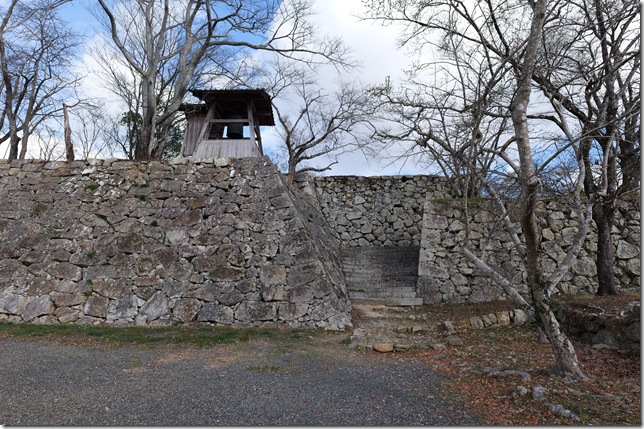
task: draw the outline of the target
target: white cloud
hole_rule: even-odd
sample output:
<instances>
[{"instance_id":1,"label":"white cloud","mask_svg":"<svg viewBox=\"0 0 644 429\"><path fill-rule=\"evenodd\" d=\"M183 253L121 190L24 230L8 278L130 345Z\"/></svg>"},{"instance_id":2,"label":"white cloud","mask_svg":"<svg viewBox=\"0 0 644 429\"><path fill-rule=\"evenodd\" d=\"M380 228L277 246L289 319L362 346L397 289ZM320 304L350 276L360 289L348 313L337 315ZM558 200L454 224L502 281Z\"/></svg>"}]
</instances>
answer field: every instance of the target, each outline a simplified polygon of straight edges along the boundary
<instances>
[{"instance_id":1,"label":"white cloud","mask_svg":"<svg viewBox=\"0 0 644 429\"><path fill-rule=\"evenodd\" d=\"M359 73L361 80L365 83L382 83L388 75L394 80L402 75L402 71L409 63L409 58L405 55L404 50L396 47L396 40L401 29L398 25L383 26L377 22L362 20L358 17L365 15L366 8L361 2L354 0L316 0L318 15L313 18L321 33L333 36L341 36L346 45L351 48L353 56L362 64L363 68Z\"/></svg>"},{"instance_id":2,"label":"white cloud","mask_svg":"<svg viewBox=\"0 0 644 429\"><path fill-rule=\"evenodd\" d=\"M341 79L349 81L354 79L365 84L381 84L388 78L395 82L402 78L404 69L410 65L411 59L406 54L404 49L398 48L396 41L402 28L396 25L382 26L380 23L368 20L361 20L360 16L365 16L366 9L362 2L355 0L317 0L314 5L317 14L311 19L318 29L319 34L342 38L343 42L350 48L352 58L360 64L361 68L348 74L343 74ZM391 158L370 158L360 151L339 155L338 162L324 175L363 175L367 176L378 175L417 174L422 172L411 159L397 161ZM266 149L275 150L281 144L276 133L268 128L262 131ZM321 74L322 85L329 87L335 86L338 77L333 73Z\"/></svg>"},{"instance_id":3,"label":"white cloud","mask_svg":"<svg viewBox=\"0 0 644 429\"><path fill-rule=\"evenodd\" d=\"M373 21L360 20L359 16L364 15L366 10L360 0L314 0L314 6L317 14L311 18L321 34L340 37L351 50L353 58L361 64L362 68L354 72L342 76L343 80L359 80L365 84L383 83L388 76L395 82L403 76L403 71L411 61L404 51L396 46L396 41L401 29L395 25L385 26ZM342 155L327 174L332 175L373 175L400 174L421 172L408 161L391 163L391 159L369 159L361 151ZM110 101L106 107L112 114L120 108L114 97L102 84L94 71L98 66L86 50L78 64L89 72L82 89L85 96L100 97ZM75 10L69 9L67 18L72 21L77 30L90 32L85 46L98 43L98 36L92 35L90 25L95 22L91 16L83 6L90 6L91 2L83 1L82 6L76 3ZM265 152L274 151L281 145L274 130L263 129ZM329 72L326 84L332 87L338 78Z\"/></svg>"}]
</instances>

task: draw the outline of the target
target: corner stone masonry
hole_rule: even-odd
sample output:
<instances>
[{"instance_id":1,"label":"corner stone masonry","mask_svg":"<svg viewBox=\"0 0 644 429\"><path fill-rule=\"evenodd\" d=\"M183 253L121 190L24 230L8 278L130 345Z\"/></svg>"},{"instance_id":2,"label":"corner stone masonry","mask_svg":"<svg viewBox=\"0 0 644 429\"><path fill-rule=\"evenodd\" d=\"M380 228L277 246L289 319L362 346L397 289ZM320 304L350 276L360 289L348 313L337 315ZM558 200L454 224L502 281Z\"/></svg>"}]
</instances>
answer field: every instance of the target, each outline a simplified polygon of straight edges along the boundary
<instances>
[{"instance_id":1,"label":"corner stone masonry","mask_svg":"<svg viewBox=\"0 0 644 429\"><path fill-rule=\"evenodd\" d=\"M326 225L318 206L294 187L290 187L268 158L195 162L179 158L166 163L105 160L66 162L22 161L0 162L0 235L0 320L15 322L167 326L173 324L199 323L217 325L315 327L342 329L350 327L350 304L337 256L338 242Z\"/></svg>"},{"instance_id":2,"label":"corner stone masonry","mask_svg":"<svg viewBox=\"0 0 644 429\"><path fill-rule=\"evenodd\" d=\"M445 198L448 194L445 179L436 176L422 175L415 176L406 175L402 176L377 176L373 177L343 176L317 177L313 179L321 208L330 226L343 246L360 247L382 246L387 247L420 246L424 202L428 195L432 198Z\"/></svg>"},{"instance_id":3,"label":"corner stone masonry","mask_svg":"<svg viewBox=\"0 0 644 429\"><path fill-rule=\"evenodd\" d=\"M501 299L509 299L501 288L481 273L457 248L466 233L461 202L443 199L429 199L425 202L417 286L417 295L423 298L424 304L495 301ZM469 247L477 255L484 255L489 264L512 281L523 296L531 302L531 297L526 285L526 275L521 256L500 221L500 216L491 200L479 199L469 201ZM637 202L622 201L616 210L615 225L612 233L616 280L620 288L640 288L640 212ZM545 256L542 262L542 268L546 276L551 275L564 258L577 229L578 219L575 211L561 202L555 201L545 201L540 208L540 226ZM593 222L584 245L570 270L562 279L558 286L559 292L565 294L596 293L598 285L595 261L597 249L597 234ZM515 221L512 227L520 232L520 225ZM510 219L518 217L510 213Z\"/></svg>"}]
</instances>

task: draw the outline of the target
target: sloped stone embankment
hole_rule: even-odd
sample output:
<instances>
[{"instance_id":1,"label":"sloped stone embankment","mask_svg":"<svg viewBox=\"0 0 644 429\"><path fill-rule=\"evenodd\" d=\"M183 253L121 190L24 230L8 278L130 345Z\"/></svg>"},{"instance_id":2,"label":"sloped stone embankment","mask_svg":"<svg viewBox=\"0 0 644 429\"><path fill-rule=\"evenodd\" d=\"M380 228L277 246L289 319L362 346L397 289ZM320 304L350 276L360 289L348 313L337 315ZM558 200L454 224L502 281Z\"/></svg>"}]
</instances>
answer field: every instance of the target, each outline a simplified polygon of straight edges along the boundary
<instances>
[{"instance_id":1,"label":"sloped stone embankment","mask_svg":"<svg viewBox=\"0 0 644 429\"><path fill-rule=\"evenodd\" d=\"M61 162L20 161L0 162L0 268L0 320L16 322L136 325L164 325L188 323L245 326L274 326L344 328L350 325L350 304L337 258L332 255L338 244L327 230L321 213L288 185L268 158L193 163L183 158L168 163L119 161Z\"/></svg>"}]
</instances>

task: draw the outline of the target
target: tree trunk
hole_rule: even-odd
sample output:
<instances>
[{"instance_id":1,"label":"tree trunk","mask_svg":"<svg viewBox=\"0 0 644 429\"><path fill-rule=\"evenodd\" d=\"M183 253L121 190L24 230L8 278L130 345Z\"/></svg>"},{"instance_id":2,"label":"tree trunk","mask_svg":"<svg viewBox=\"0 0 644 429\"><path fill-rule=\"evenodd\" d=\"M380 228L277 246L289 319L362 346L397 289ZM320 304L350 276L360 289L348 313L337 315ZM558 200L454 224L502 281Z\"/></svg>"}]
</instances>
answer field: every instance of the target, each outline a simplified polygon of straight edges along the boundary
<instances>
[{"instance_id":1,"label":"tree trunk","mask_svg":"<svg viewBox=\"0 0 644 429\"><path fill-rule=\"evenodd\" d=\"M135 152L135 160L150 160L150 154L149 147L153 131L149 124L144 123L140 125L142 128L140 138L136 143Z\"/></svg>"},{"instance_id":2,"label":"tree trunk","mask_svg":"<svg viewBox=\"0 0 644 429\"><path fill-rule=\"evenodd\" d=\"M562 331L560 325L551 309L551 305L546 293L546 288L543 283L532 288L532 295L535 307L539 316L542 327L550 343L556 358L556 362L553 371L557 375L578 380L586 380L586 376L582 373L574 347L568 338Z\"/></svg>"},{"instance_id":3,"label":"tree trunk","mask_svg":"<svg viewBox=\"0 0 644 429\"><path fill-rule=\"evenodd\" d=\"M19 145L20 139L16 132L10 130L11 135L10 136L10 148L8 158L8 160L14 160L18 159Z\"/></svg>"},{"instance_id":4,"label":"tree trunk","mask_svg":"<svg viewBox=\"0 0 644 429\"><path fill-rule=\"evenodd\" d=\"M21 147L19 157L20 160L25 159L27 151L28 141L29 141L30 133L27 126L26 125L24 126L23 135L21 139L20 138Z\"/></svg>"},{"instance_id":5,"label":"tree trunk","mask_svg":"<svg viewBox=\"0 0 644 429\"><path fill-rule=\"evenodd\" d=\"M511 115L519 158L520 170L520 181L522 190L520 223L525 240L525 259L527 275L527 282L533 298L536 312L550 343L557 360L555 370L560 374L565 374L577 379L584 379L573 346L561 330L549 303L546 285L542 278L541 255L541 233L537 219L536 211L539 201L540 180L537 174L531 147L527 114L531 92L531 81L544 25L547 5L547 0L538 0L532 4L533 14L530 32L520 71L517 77L517 89L511 104Z\"/></svg>"},{"instance_id":6,"label":"tree trunk","mask_svg":"<svg viewBox=\"0 0 644 429\"><path fill-rule=\"evenodd\" d=\"M598 202L594 205L593 212L593 219L597 226L597 232L598 236L597 243L597 257L596 262L598 281L598 285L597 295L601 296L608 295L616 295L618 292L615 282L614 259L611 237L611 232L614 221L614 209L610 202Z\"/></svg>"},{"instance_id":7,"label":"tree trunk","mask_svg":"<svg viewBox=\"0 0 644 429\"><path fill-rule=\"evenodd\" d=\"M63 102L64 126L64 137L66 152L66 158L68 162L74 161L74 153L73 146L71 138L71 129L68 112L68 106Z\"/></svg>"},{"instance_id":8,"label":"tree trunk","mask_svg":"<svg viewBox=\"0 0 644 429\"><path fill-rule=\"evenodd\" d=\"M291 176L295 175L297 171L297 165L299 160L298 160L294 154L289 153L289 156L287 164L288 172L286 173L290 176Z\"/></svg>"}]
</instances>

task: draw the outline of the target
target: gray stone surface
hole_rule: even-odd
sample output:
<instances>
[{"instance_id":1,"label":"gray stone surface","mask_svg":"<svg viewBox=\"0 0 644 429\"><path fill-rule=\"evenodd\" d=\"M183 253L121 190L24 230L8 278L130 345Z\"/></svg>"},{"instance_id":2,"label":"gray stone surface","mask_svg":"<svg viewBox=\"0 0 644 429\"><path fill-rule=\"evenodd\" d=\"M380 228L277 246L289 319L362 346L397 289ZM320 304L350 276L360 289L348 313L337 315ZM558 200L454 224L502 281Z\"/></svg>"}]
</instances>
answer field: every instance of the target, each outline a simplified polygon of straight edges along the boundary
<instances>
[{"instance_id":1,"label":"gray stone surface","mask_svg":"<svg viewBox=\"0 0 644 429\"><path fill-rule=\"evenodd\" d=\"M345 278L361 278L372 286L352 288L352 299L392 305L409 305L490 301L509 297L462 255L458 245L465 233L464 213L459 203L449 199L444 179L430 176L336 177L283 177L267 158L194 162L189 159L175 159L164 163L103 160L64 162L0 161L0 233L0 320L36 320L43 323L171 324L196 322L198 312L207 305L223 305L233 311L233 324L341 328L350 326L350 301ZM491 200L471 200L468 223L469 246L476 255L484 250L489 263L514 282L519 292L529 299L521 259L509 237L497 227L498 214ZM640 287L640 220L638 204L624 200L617 205L613 236L616 256L615 269L619 287ZM546 278L563 259L578 222L572 209L562 202L546 201L540 209L544 252L543 269ZM594 293L597 286L595 263L596 232L592 229L571 270L557 286L566 293ZM394 257L361 271L342 270L341 249L403 249L415 253L410 272L401 275ZM480 317L481 327L507 323L506 319L487 314ZM525 319L520 313L510 320L517 325Z\"/></svg>"},{"instance_id":2,"label":"gray stone surface","mask_svg":"<svg viewBox=\"0 0 644 429\"><path fill-rule=\"evenodd\" d=\"M513 312L512 324L515 325L522 325L528 322L529 318L526 312L520 309L514 309Z\"/></svg>"},{"instance_id":3,"label":"gray stone surface","mask_svg":"<svg viewBox=\"0 0 644 429\"><path fill-rule=\"evenodd\" d=\"M443 178L432 176L389 176L371 177L340 176L336 177L318 177L313 180L322 211L343 246L366 247L394 246L399 247L416 246L420 244L423 214L423 203L428 192L437 199L447 195L447 188Z\"/></svg>"},{"instance_id":4,"label":"gray stone surface","mask_svg":"<svg viewBox=\"0 0 644 429\"><path fill-rule=\"evenodd\" d=\"M464 404L446 398L443 392L449 388L449 381L433 371L427 364L415 359L389 359L375 353L354 353L338 341L328 345L314 346L297 341L290 344L285 353L284 343L265 342L204 348L180 347L110 347L107 353L104 346L63 345L58 342L4 339L0 341L2 352L0 356L0 414L6 426L267 426L448 426L473 425L482 423L464 411Z\"/></svg>"},{"instance_id":5,"label":"gray stone surface","mask_svg":"<svg viewBox=\"0 0 644 429\"><path fill-rule=\"evenodd\" d=\"M456 244L463 237L460 224L464 222L460 203L428 194L423 210L418 278L418 295L423 297L425 304L472 302L482 302L501 298L510 299L492 280L481 275L480 271L463 255ZM520 254L515 252L516 247L502 225L498 224L499 215L492 200L469 201L470 209L468 248L476 255L485 254L485 261L508 278L513 278L518 291L530 302L531 298L524 281L517 273L525 273ZM639 205L633 201L622 201L618 204L612 238L616 251L615 265L620 288L640 287ZM546 279L566 256L566 252L577 229L578 220L573 209L562 202L550 201L543 203L542 231L544 256L542 266ZM566 293L596 293L597 275L595 260L597 235L593 226L570 272L563 277L557 286ZM519 232L519 225L516 221L512 223Z\"/></svg>"},{"instance_id":6,"label":"gray stone surface","mask_svg":"<svg viewBox=\"0 0 644 429\"><path fill-rule=\"evenodd\" d=\"M616 252L615 256L620 259L628 259L639 258L640 254L640 247L637 245L629 243L621 239L618 243Z\"/></svg>"},{"instance_id":7,"label":"gray stone surface","mask_svg":"<svg viewBox=\"0 0 644 429\"><path fill-rule=\"evenodd\" d=\"M462 340L459 336L455 335L450 335L446 340L448 345L455 347L459 347L464 345L463 341Z\"/></svg>"},{"instance_id":8,"label":"gray stone surface","mask_svg":"<svg viewBox=\"0 0 644 429\"><path fill-rule=\"evenodd\" d=\"M324 327L335 330L350 327L350 304L337 252L339 243L327 225L308 179L287 182L267 158L196 162L186 159L164 163L111 160L76 161L70 163L0 162L0 195L9 211L0 209L0 277L11 280L12 288L0 283L0 320L129 325L196 323L254 326Z\"/></svg>"}]
</instances>

